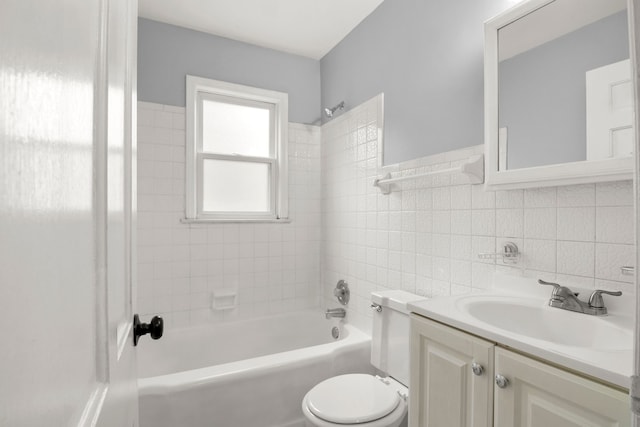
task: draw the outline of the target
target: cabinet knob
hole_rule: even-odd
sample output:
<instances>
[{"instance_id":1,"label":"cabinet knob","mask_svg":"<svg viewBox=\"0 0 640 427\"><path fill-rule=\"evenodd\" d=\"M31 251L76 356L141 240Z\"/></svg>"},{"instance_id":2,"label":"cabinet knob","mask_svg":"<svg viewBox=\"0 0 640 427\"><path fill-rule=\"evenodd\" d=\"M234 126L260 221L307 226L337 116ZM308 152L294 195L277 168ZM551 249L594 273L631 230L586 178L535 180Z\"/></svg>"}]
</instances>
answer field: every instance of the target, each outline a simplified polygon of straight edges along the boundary
<instances>
[{"instance_id":1,"label":"cabinet knob","mask_svg":"<svg viewBox=\"0 0 640 427\"><path fill-rule=\"evenodd\" d=\"M505 377L503 375L497 374L495 377L495 381L497 386L502 389L506 388L509 384L509 380Z\"/></svg>"},{"instance_id":2,"label":"cabinet knob","mask_svg":"<svg viewBox=\"0 0 640 427\"><path fill-rule=\"evenodd\" d=\"M479 376L481 376L484 372L484 370L483 366L478 363L474 362L473 362L471 366L472 371L474 375Z\"/></svg>"}]
</instances>

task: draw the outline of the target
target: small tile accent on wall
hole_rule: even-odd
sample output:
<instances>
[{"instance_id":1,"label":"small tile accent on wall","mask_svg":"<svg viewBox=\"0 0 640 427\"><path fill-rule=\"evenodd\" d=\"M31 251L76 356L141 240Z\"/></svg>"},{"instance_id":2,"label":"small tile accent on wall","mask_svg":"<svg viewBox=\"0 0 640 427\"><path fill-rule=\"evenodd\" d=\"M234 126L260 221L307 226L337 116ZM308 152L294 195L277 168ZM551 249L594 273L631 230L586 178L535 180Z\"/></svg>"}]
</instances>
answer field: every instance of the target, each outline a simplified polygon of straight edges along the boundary
<instances>
[{"instance_id":1,"label":"small tile accent on wall","mask_svg":"<svg viewBox=\"0 0 640 427\"><path fill-rule=\"evenodd\" d=\"M346 279L352 290L352 299L349 305L349 320L367 331L371 326L370 291L401 288L424 296L461 294L489 286L493 272L500 270L513 274L558 281L569 286L620 290L634 296L633 277L621 275L619 266L634 264L632 181L501 191L485 191L483 185L470 185L463 175L439 176L403 182L390 195L383 195L372 183L389 171L395 176L408 175L451 167L473 154L483 154L483 146L454 151L381 168L378 157L382 122L376 97L322 126L322 212L323 218L322 281L324 289L324 304L328 307L338 306L332 291L338 279ZM477 253L498 251L506 241L516 242L523 255L517 265L508 265L499 260L480 260Z\"/></svg>"},{"instance_id":2,"label":"small tile accent on wall","mask_svg":"<svg viewBox=\"0 0 640 427\"><path fill-rule=\"evenodd\" d=\"M138 312L144 316L158 314L164 317L168 328L208 322L219 322L318 307L320 299L320 226L321 222L320 175L320 127L289 124L289 206L291 222L283 224L184 224L179 221L185 216L185 108L142 102L138 102ZM225 302L234 301L226 296L229 292L236 295L236 309L224 309ZM217 309L212 308L214 292L219 295Z\"/></svg>"}]
</instances>

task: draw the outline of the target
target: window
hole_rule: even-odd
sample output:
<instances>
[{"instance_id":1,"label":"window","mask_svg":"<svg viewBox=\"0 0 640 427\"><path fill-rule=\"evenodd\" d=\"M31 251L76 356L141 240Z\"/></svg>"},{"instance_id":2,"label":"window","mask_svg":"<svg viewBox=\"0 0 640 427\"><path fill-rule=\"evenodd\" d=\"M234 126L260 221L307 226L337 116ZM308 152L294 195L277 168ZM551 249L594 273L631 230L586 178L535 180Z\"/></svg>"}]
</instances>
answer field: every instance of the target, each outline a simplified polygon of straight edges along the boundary
<instances>
[{"instance_id":1,"label":"window","mask_svg":"<svg viewBox=\"0 0 640 427\"><path fill-rule=\"evenodd\" d=\"M288 94L191 76L187 76L187 102L186 215L188 220L277 220L287 218L287 158Z\"/></svg>"}]
</instances>

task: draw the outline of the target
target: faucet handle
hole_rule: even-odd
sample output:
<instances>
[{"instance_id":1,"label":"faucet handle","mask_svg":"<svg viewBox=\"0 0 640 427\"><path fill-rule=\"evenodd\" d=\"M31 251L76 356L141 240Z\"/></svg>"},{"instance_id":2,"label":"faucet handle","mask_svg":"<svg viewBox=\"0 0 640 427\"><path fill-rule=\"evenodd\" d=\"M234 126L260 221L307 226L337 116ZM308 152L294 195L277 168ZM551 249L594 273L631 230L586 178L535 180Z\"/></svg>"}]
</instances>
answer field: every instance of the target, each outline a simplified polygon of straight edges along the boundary
<instances>
[{"instance_id":1,"label":"faucet handle","mask_svg":"<svg viewBox=\"0 0 640 427\"><path fill-rule=\"evenodd\" d=\"M335 289L333 291L334 295L342 305L347 305L349 301L350 297L350 291L347 282L343 280L339 280L336 285Z\"/></svg>"},{"instance_id":2,"label":"faucet handle","mask_svg":"<svg viewBox=\"0 0 640 427\"><path fill-rule=\"evenodd\" d=\"M579 296L579 292L574 292L568 288L552 282L548 282L538 278L538 283L542 285L547 285L555 287L552 292L553 297L559 296L557 297L566 297L570 295L577 297Z\"/></svg>"},{"instance_id":3,"label":"faucet handle","mask_svg":"<svg viewBox=\"0 0 640 427\"><path fill-rule=\"evenodd\" d=\"M541 279L538 279L538 283L541 285L544 285L553 286L554 288L552 292L552 293L554 296L561 287L562 289L562 286L556 283L550 282L545 281Z\"/></svg>"},{"instance_id":4,"label":"faucet handle","mask_svg":"<svg viewBox=\"0 0 640 427\"><path fill-rule=\"evenodd\" d=\"M604 308L604 302L602 296L602 294L610 295L615 296L621 296L623 292L618 291L595 290L591 295L589 299L589 306L595 308Z\"/></svg>"},{"instance_id":5,"label":"faucet handle","mask_svg":"<svg viewBox=\"0 0 640 427\"><path fill-rule=\"evenodd\" d=\"M538 283L542 285L549 285L554 287L554 289L560 288L562 286L556 283L548 282L541 279L538 279Z\"/></svg>"}]
</instances>

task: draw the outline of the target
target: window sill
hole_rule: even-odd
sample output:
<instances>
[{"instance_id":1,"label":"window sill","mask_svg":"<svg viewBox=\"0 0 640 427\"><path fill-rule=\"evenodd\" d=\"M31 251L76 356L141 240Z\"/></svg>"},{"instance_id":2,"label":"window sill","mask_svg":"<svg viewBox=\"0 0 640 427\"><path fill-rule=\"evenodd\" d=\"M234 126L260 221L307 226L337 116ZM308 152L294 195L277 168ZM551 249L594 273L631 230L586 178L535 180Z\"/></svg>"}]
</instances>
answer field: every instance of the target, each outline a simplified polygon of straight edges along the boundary
<instances>
[{"instance_id":1,"label":"window sill","mask_svg":"<svg viewBox=\"0 0 640 427\"><path fill-rule=\"evenodd\" d=\"M273 219L242 219L238 218L234 219L230 218L229 219L199 218L181 218L180 221L181 223L186 224L227 223L290 223L293 221L289 218Z\"/></svg>"}]
</instances>

